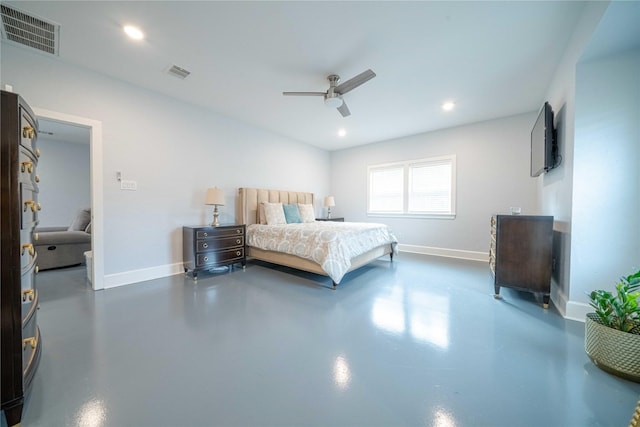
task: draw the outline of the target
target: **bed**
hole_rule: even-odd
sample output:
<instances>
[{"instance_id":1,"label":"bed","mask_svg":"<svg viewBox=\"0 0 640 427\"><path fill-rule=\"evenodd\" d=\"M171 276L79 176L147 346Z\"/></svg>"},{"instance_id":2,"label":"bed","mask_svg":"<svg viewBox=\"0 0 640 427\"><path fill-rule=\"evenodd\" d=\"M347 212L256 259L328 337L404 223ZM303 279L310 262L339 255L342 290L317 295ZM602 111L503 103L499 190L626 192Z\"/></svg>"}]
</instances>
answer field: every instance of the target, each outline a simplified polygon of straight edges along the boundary
<instances>
[{"instance_id":1,"label":"bed","mask_svg":"<svg viewBox=\"0 0 640 427\"><path fill-rule=\"evenodd\" d=\"M370 223L345 223L325 221L315 221L297 224L266 225L260 208L270 203L281 203L285 205L314 205L314 193L250 188L239 188L238 207L240 221L247 225L246 252L248 258L331 277L334 290L346 273L363 266L383 256L389 255L391 262L396 251L397 239L385 225ZM307 244L311 244L315 249L311 250ZM303 243L307 245L307 249L303 249Z\"/></svg>"}]
</instances>

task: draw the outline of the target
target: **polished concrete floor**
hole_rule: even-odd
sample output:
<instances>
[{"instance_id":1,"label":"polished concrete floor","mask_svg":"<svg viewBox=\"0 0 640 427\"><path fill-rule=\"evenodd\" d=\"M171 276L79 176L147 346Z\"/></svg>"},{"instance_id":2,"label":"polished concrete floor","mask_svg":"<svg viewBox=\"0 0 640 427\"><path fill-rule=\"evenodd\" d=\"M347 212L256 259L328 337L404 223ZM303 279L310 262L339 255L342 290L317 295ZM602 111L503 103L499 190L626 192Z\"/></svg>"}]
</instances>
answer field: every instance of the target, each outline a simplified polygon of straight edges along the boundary
<instances>
[{"instance_id":1,"label":"polished concrete floor","mask_svg":"<svg viewBox=\"0 0 640 427\"><path fill-rule=\"evenodd\" d=\"M401 253L391 265L387 258L348 274L335 292L327 278L254 263L228 273L202 274L197 283L181 275L98 292L89 290L82 267L40 273L39 278L41 301L39 320L45 349L25 409L22 426L423 426L446 427L479 426L627 426L640 392L640 385L604 373L591 363L583 351L583 323L564 320L553 307L545 311L535 296L503 288L504 299L495 301L487 264Z\"/></svg>"}]
</instances>

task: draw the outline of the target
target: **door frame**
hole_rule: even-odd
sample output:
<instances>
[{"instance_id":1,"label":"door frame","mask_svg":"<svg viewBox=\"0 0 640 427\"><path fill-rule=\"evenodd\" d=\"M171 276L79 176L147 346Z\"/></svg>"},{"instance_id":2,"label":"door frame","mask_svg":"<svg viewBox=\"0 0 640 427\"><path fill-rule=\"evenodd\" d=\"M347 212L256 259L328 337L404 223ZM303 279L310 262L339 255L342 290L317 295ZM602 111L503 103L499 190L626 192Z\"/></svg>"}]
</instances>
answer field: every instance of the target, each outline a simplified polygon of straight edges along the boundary
<instances>
[{"instance_id":1,"label":"door frame","mask_svg":"<svg viewBox=\"0 0 640 427\"><path fill-rule=\"evenodd\" d=\"M54 111L33 107L35 115L44 119L88 128L90 135L90 177L91 199L92 243L93 261L91 284L94 291L104 289L104 247L103 188L103 158L102 125L101 121Z\"/></svg>"}]
</instances>

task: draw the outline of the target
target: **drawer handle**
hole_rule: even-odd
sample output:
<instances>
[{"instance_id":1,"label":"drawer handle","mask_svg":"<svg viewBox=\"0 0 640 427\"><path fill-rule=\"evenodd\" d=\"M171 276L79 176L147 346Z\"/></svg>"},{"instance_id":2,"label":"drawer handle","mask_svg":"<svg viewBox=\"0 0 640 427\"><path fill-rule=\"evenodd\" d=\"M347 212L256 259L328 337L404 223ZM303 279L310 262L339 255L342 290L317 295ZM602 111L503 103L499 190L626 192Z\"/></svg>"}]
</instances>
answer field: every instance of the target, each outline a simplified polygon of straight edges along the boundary
<instances>
[{"instance_id":1,"label":"drawer handle","mask_svg":"<svg viewBox=\"0 0 640 427\"><path fill-rule=\"evenodd\" d=\"M238 235L239 234L241 233L241 229L237 229L236 231Z\"/></svg>"},{"instance_id":2,"label":"drawer handle","mask_svg":"<svg viewBox=\"0 0 640 427\"><path fill-rule=\"evenodd\" d=\"M204 249L208 248L208 243L203 243L203 248L206 248Z\"/></svg>"},{"instance_id":3,"label":"drawer handle","mask_svg":"<svg viewBox=\"0 0 640 427\"><path fill-rule=\"evenodd\" d=\"M35 212L36 210L35 202L32 200L28 200L30 201L26 201L23 203L24 205L23 211L26 212L29 207L31 208L32 212Z\"/></svg>"},{"instance_id":4,"label":"drawer handle","mask_svg":"<svg viewBox=\"0 0 640 427\"><path fill-rule=\"evenodd\" d=\"M27 345L30 345L32 349L35 349L37 345L37 341L36 337L31 337L29 338L23 339L23 350L26 349Z\"/></svg>"},{"instance_id":5,"label":"drawer handle","mask_svg":"<svg viewBox=\"0 0 640 427\"><path fill-rule=\"evenodd\" d=\"M21 172L24 173L26 169L27 172L28 170L28 173L32 173L33 171L33 163L30 161L26 161L21 163Z\"/></svg>"},{"instance_id":6,"label":"drawer handle","mask_svg":"<svg viewBox=\"0 0 640 427\"><path fill-rule=\"evenodd\" d=\"M204 261L207 262L208 261L208 257L204 257Z\"/></svg>"},{"instance_id":7,"label":"drawer handle","mask_svg":"<svg viewBox=\"0 0 640 427\"><path fill-rule=\"evenodd\" d=\"M33 139L35 136L35 131L33 127L29 126L25 126L24 128L23 126L23 130L22 134L24 138Z\"/></svg>"},{"instance_id":8,"label":"drawer handle","mask_svg":"<svg viewBox=\"0 0 640 427\"><path fill-rule=\"evenodd\" d=\"M39 175L36 175L35 178L35 182L37 183L41 182L40 181Z\"/></svg>"},{"instance_id":9,"label":"drawer handle","mask_svg":"<svg viewBox=\"0 0 640 427\"><path fill-rule=\"evenodd\" d=\"M239 256L241 255L241 251L236 251L236 255Z\"/></svg>"},{"instance_id":10,"label":"drawer handle","mask_svg":"<svg viewBox=\"0 0 640 427\"><path fill-rule=\"evenodd\" d=\"M242 243L241 242L241 239L237 239L236 242L238 244Z\"/></svg>"},{"instance_id":11,"label":"drawer handle","mask_svg":"<svg viewBox=\"0 0 640 427\"><path fill-rule=\"evenodd\" d=\"M36 157L38 157L39 158L41 154L40 151L40 150L38 147L35 151Z\"/></svg>"},{"instance_id":12,"label":"drawer handle","mask_svg":"<svg viewBox=\"0 0 640 427\"><path fill-rule=\"evenodd\" d=\"M33 236L34 240L37 241L38 241L39 237L39 233L34 233Z\"/></svg>"},{"instance_id":13,"label":"drawer handle","mask_svg":"<svg viewBox=\"0 0 640 427\"><path fill-rule=\"evenodd\" d=\"M33 301L35 293L33 289L28 289L30 290L23 291L22 300L24 302L28 299L30 300L28 301Z\"/></svg>"},{"instance_id":14,"label":"drawer handle","mask_svg":"<svg viewBox=\"0 0 640 427\"><path fill-rule=\"evenodd\" d=\"M208 233L204 232L203 235L204 237L208 237Z\"/></svg>"},{"instance_id":15,"label":"drawer handle","mask_svg":"<svg viewBox=\"0 0 640 427\"><path fill-rule=\"evenodd\" d=\"M29 253L32 257L35 255L35 251L34 247L32 243L26 243L28 244L23 244L21 250L21 255L24 255L25 250L28 249Z\"/></svg>"},{"instance_id":16,"label":"drawer handle","mask_svg":"<svg viewBox=\"0 0 640 427\"><path fill-rule=\"evenodd\" d=\"M34 270L35 274L39 273L39 267L40 266L36 265Z\"/></svg>"}]
</instances>

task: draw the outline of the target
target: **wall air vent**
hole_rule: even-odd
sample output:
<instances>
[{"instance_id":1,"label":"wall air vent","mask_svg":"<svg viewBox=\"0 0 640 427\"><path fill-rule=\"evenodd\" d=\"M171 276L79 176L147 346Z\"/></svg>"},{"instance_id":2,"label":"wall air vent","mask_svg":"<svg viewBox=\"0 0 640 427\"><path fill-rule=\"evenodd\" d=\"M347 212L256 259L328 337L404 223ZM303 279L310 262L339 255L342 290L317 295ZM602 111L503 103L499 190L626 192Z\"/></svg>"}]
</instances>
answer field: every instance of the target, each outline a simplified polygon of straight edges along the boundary
<instances>
[{"instance_id":1,"label":"wall air vent","mask_svg":"<svg viewBox=\"0 0 640 427\"><path fill-rule=\"evenodd\" d=\"M191 72L187 70L176 65L172 65L167 71L168 74L177 77L181 79L184 79L191 74Z\"/></svg>"},{"instance_id":2,"label":"wall air vent","mask_svg":"<svg viewBox=\"0 0 640 427\"><path fill-rule=\"evenodd\" d=\"M59 47L59 24L49 22L12 7L2 4L1 7L1 15L2 19L1 32L3 38L12 42L54 55L58 55Z\"/></svg>"}]
</instances>

